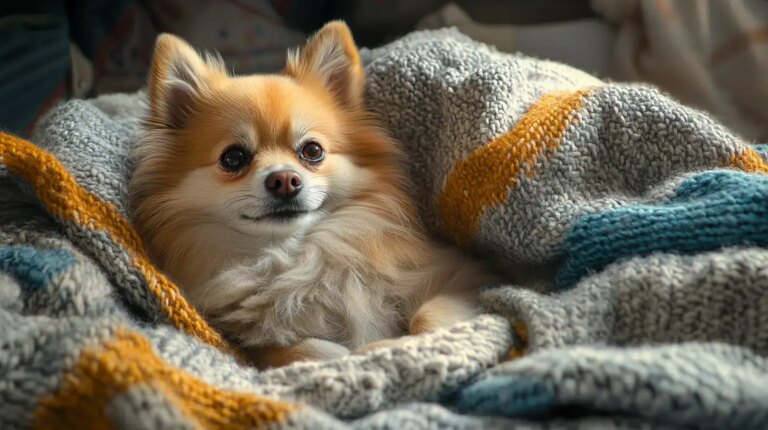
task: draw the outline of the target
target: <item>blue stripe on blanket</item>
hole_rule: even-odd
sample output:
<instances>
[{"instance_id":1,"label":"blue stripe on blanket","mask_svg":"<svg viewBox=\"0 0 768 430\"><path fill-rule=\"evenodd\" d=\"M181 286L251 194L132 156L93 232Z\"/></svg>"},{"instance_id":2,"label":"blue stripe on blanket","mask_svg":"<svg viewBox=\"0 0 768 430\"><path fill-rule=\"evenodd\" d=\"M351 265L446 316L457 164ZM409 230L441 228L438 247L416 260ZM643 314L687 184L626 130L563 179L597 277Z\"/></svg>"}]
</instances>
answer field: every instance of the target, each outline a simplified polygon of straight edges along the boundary
<instances>
[{"instance_id":1,"label":"blue stripe on blanket","mask_svg":"<svg viewBox=\"0 0 768 430\"><path fill-rule=\"evenodd\" d=\"M626 206L582 217L567 237L565 243L566 259L554 282L560 289L571 287L587 274L598 271L616 260L634 256L647 255L653 252L670 252L693 253L731 246L744 245L768 246L768 176L733 171L712 171L697 175L683 182L672 199L663 203Z\"/></svg>"},{"instance_id":2,"label":"blue stripe on blanket","mask_svg":"<svg viewBox=\"0 0 768 430\"><path fill-rule=\"evenodd\" d=\"M53 278L65 271L77 263L76 258L69 252L62 250L43 250L30 247L0 247L0 270L7 273L19 281L23 286L32 290L38 290L47 286Z\"/></svg>"},{"instance_id":3,"label":"blue stripe on blanket","mask_svg":"<svg viewBox=\"0 0 768 430\"><path fill-rule=\"evenodd\" d=\"M768 144L756 144L752 146L754 147L753 148L763 159L764 160L768 161Z\"/></svg>"},{"instance_id":4,"label":"blue stripe on blanket","mask_svg":"<svg viewBox=\"0 0 768 430\"><path fill-rule=\"evenodd\" d=\"M556 401L554 393L549 386L537 380L522 377L506 375L502 376L493 376L475 383L460 392L456 406L460 412L469 414L488 415L498 415L510 417L532 417L542 414L555 406Z\"/></svg>"}]
</instances>

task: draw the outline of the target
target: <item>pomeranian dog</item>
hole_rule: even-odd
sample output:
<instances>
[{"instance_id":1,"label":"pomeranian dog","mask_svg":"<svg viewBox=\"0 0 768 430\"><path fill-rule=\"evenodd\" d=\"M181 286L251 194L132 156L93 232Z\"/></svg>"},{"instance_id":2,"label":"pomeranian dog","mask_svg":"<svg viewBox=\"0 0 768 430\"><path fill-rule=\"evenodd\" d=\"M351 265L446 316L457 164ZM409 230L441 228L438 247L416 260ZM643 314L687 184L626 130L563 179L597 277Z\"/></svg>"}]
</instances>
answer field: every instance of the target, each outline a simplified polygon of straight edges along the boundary
<instances>
[{"instance_id":1,"label":"pomeranian dog","mask_svg":"<svg viewBox=\"0 0 768 430\"><path fill-rule=\"evenodd\" d=\"M494 279L484 267L452 248L428 240L408 193L411 186L401 165L403 152L364 107L364 74L353 38L345 24L335 21L326 25L298 51L289 53L284 71L274 75L230 76L218 56L200 55L177 36L161 35L157 40L149 78L149 113L135 155L136 169L131 184L132 218L155 263L177 283L190 302L225 336L242 346L258 367L279 366L298 360L330 358L395 342L400 335L424 333L477 315L476 289Z\"/></svg>"}]
</instances>

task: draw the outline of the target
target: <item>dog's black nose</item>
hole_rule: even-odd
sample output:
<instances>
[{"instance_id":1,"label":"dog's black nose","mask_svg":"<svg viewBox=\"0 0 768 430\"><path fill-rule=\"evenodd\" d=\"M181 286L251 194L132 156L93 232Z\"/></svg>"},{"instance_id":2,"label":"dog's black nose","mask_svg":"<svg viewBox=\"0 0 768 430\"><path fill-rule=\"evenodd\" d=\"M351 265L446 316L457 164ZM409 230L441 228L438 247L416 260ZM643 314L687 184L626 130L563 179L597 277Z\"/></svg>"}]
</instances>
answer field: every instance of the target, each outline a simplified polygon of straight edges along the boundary
<instances>
[{"instance_id":1,"label":"dog's black nose","mask_svg":"<svg viewBox=\"0 0 768 430\"><path fill-rule=\"evenodd\" d=\"M301 178L297 172L290 170L283 170L270 173L265 180L265 187L275 197L286 200L293 198L299 193L303 186Z\"/></svg>"}]
</instances>

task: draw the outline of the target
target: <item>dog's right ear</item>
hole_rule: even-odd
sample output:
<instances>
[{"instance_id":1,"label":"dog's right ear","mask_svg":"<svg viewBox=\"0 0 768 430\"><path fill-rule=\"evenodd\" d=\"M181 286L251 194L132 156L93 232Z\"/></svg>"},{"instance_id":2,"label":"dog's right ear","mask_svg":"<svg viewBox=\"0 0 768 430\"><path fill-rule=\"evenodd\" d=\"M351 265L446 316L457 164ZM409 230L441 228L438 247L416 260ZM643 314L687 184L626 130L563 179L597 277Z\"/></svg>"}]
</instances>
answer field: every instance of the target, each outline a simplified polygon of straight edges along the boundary
<instances>
[{"instance_id":1,"label":"dog's right ear","mask_svg":"<svg viewBox=\"0 0 768 430\"><path fill-rule=\"evenodd\" d=\"M161 34L156 41L149 78L150 122L153 126L174 129L182 128L196 108L201 92L205 90L206 85L213 74L226 74L221 60L208 54L204 60L191 46L181 39L171 34Z\"/></svg>"}]
</instances>

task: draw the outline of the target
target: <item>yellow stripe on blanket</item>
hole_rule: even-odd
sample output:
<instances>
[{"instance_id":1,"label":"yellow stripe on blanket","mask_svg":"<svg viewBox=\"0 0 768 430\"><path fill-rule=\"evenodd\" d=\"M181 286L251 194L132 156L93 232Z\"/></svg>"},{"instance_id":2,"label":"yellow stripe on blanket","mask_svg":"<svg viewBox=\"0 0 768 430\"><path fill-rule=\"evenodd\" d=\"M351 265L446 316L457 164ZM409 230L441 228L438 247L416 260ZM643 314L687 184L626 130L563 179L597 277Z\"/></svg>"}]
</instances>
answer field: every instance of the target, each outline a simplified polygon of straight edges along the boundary
<instances>
[{"instance_id":1,"label":"yellow stripe on blanket","mask_svg":"<svg viewBox=\"0 0 768 430\"><path fill-rule=\"evenodd\" d=\"M768 174L768 165L758 153L751 149L746 149L741 153L734 156L731 161L730 165L749 173L761 173Z\"/></svg>"},{"instance_id":2,"label":"yellow stripe on blanket","mask_svg":"<svg viewBox=\"0 0 768 430\"><path fill-rule=\"evenodd\" d=\"M285 421L287 414L296 409L294 405L249 394L225 391L207 384L185 372L167 364L155 354L149 341L138 333L126 330L118 330L115 337L98 346L84 350L73 368L63 379L62 385L56 393L42 398L36 407L34 429L108 429L114 427L106 414L110 402L134 386L149 385L161 391L185 416L205 429L254 429Z\"/></svg>"},{"instance_id":3,"label":"yellow stripe on blanket","mask_svg":"<svg viewBox=\"0 0 768 430\"><path fill-rule=\"evenodd\" d=\"M486 145L473 152L465 159L458 162L448 177L444 188L438 200L438 206L443 219L446 232L459 244L466 245L477 233L479 220L488 208L505 202L510 188L516 186L521 173L525 173L530 178L535 174L533 167L537 159L543 156L550 156L558 148L563 135L569 126L577 121L574 114L581 106L584 98L592 89L585 89L576 91L559 91L547 94L534 103L511 131L496 138Z\"/></svg>"},{"instance_id":4,"label":"yellow stripe on blanket","mask_svg":"<svg viewBox=\"0 0 768 430\"><path fill-rule=\"evenodd\" d=\"M507 352L507 356L502 360L504 362L514 360L524 356L528 350L529 342L529 335L527 327L524 323L520 322L516 322L513 327L516 335L518 339L521 344L517 346L512 348Z\"/></svg>"},{"instance_id":5,"label":"yellow stripe on blanket","mask_svg":"<svg viewBox=\"0 0 768 430\"><path fill-rule=\"evenodd\" d=\"M128 252L134 265L143 275L150 291L157 299L168 320L177 328L211 345L223 350L229 350L226 342L197 312L184 298L177 287L152 265L137 233L114 206L101 200L78 185L74 178L53 155L25 140L0 132L0 162L4 163L11 173L22 178L32 185L39 199L51 214L63 221L73 223L90 230L107 232L112 240Z\"/></svg>"}]
</instances>

